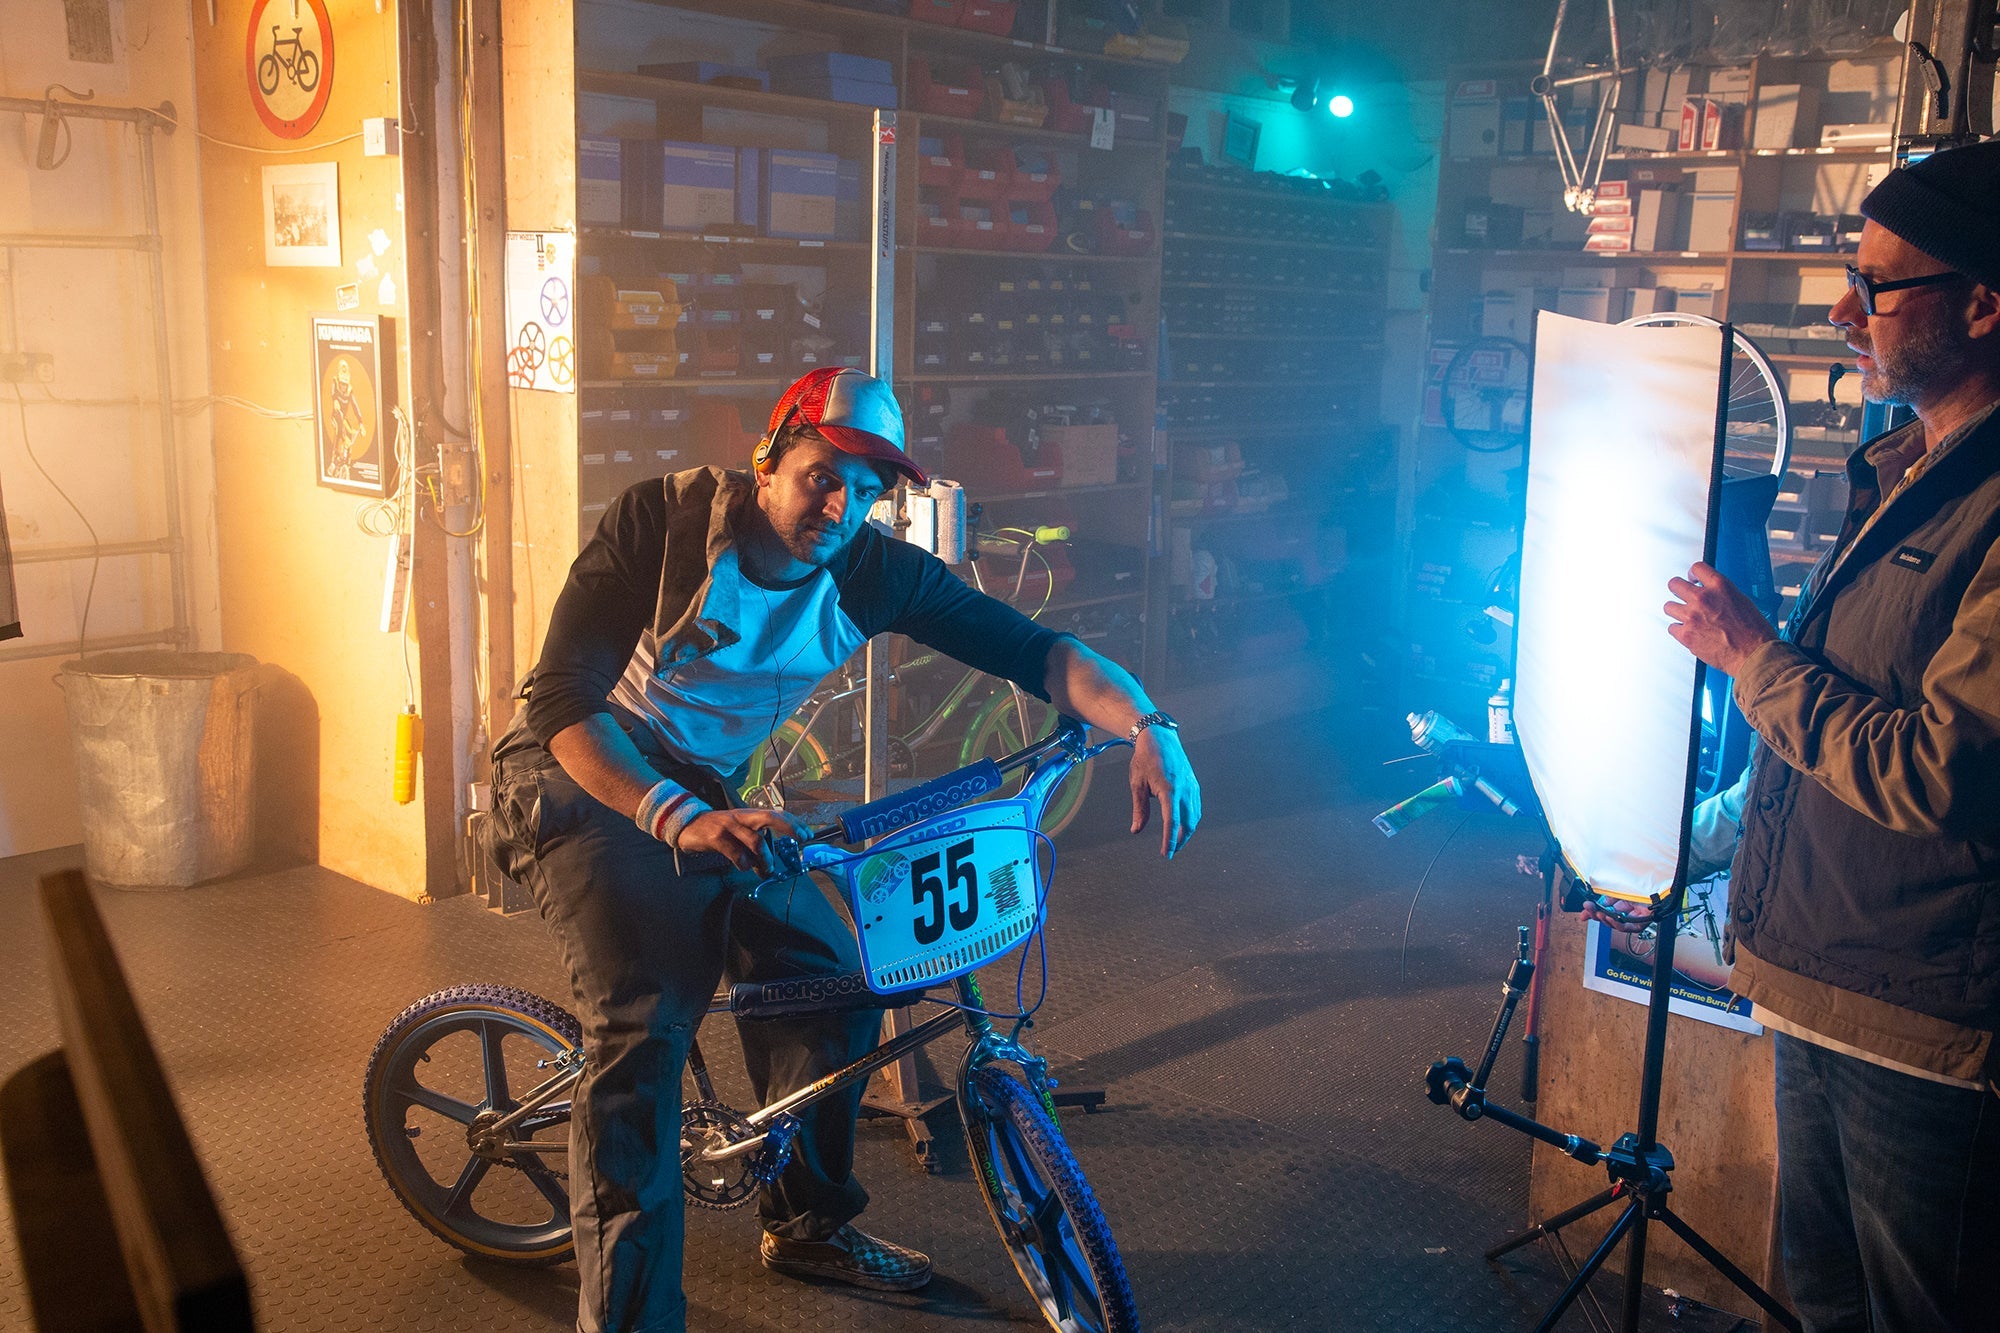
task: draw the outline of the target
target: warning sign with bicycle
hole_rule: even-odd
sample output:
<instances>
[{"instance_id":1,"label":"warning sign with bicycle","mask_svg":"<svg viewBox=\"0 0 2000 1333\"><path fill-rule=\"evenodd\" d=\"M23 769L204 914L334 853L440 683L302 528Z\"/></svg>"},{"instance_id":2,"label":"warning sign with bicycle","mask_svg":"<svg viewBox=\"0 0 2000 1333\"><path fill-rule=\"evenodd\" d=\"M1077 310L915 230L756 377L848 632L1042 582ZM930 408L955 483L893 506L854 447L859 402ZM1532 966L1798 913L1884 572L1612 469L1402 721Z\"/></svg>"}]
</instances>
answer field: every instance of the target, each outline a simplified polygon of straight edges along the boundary
<instances>
[{"instance_id":1,"label":"warning sign with bicycle","mask_svg":"<svg viewBox=\"0 0 2000 1333\"><path fill-rule=\"evenodd\" d=\"M261 121L276 136L289 139L302 138L317 125L330 99L334 68L334 30L324 0L253 0L246 37L246 73L254 106Z\"/></svg>"},{"instance_id":2,"label":"warning sign with bicycle","mask_svg":"<svg viewBox=\"0 0 2000 1333\"><path fill-rule=\"evenodd\" d=\"M506 239L505 261L506 323L508 338L505 369L510 387L570 393L576 392L577 368L574 315L575 237L567 232L510 232Z\"/></svg>"}]
</instances>

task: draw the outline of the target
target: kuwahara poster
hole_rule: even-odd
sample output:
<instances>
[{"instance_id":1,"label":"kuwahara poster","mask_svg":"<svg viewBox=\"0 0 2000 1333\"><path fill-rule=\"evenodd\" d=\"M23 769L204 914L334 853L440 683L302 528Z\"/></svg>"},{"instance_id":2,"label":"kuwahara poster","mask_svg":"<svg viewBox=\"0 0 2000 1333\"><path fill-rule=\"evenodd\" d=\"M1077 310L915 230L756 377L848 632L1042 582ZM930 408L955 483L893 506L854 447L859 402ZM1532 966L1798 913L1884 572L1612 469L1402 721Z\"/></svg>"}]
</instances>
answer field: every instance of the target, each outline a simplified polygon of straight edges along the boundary
<instances>
[{"instance_id":1,"label":"kuwahara poster","mask_svg":"<svg viewBox=\"0 0 2000 1333\"><path fill-rule=\"evenodd\" d=\"M317 315L311 318L315 396L315 433L319 485L382 498L394 487L393 408L395 401L388 362L384 355L386 321L379 317L348 317Z\"/></svg>"}]
</instances>

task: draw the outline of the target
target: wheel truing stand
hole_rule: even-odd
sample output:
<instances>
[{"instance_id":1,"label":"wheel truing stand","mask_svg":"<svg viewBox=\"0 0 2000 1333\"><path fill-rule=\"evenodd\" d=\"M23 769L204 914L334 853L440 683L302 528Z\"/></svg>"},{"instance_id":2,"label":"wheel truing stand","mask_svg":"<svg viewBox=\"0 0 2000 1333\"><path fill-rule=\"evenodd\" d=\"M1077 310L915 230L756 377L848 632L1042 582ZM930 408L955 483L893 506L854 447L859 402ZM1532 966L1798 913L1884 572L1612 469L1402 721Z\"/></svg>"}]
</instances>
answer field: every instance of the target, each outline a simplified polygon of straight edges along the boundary
<instances>
[{"instance_id":1,"label":"wheel truing stand","mask_svg":"<svg viewBox=\"0 0 2000 1333\"><path fill-rule=\"evenodd\" d=\"M1662 1223L1790 1333L1802 1333L1795 1316L1673 1211L1669 1202L1674 1164L1670 1151L1656 1138L1673 959L1685 887L1677 884L1656 910L1658 929L1641 1074L1638 1127L1606 1148L1574 1134L1567 1134L1490 1101L1485 1086L1518 1003L1530 988L1535 970L1528 929L1520 929L1519 953L1504 982L1502 1004L1478 1069L1471 1072L1457 1056L1433 1063L1426 1077L1428 1099L1468 1120L1490 1119L1552 1146L1586 1165L1604 1164L1611 1178L1608 1188L1486 1251L1489 1262L1618 1202L1626 1206L1536 1328L1536 1333L1551 1333L1623 1237L1629 1236L1621 1325L1622 1333L1638 1333L1649 1221Z\"/></svg>"}]
</instances>

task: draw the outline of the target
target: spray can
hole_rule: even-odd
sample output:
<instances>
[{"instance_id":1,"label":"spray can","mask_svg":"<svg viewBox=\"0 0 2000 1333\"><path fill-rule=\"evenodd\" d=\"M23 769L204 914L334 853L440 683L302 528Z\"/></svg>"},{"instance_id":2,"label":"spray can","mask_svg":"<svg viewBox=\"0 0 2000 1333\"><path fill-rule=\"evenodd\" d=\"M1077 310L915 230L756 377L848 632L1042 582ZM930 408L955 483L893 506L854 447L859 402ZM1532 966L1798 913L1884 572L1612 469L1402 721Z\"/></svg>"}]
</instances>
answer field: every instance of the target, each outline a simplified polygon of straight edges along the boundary
<instances>
[{"instance_id":1,"label":"spray can","mask_svg":"<svg viewBox=\"0 0 2000 1333\"><path fill-rule=\"evenodd\" d=\"M418 758L422 744L422 721L414 707L407 706L397 716L396 725L392 793L396 803L408 805L415 799Z\"/></svg>"},{"instance_id":2,"label":"spray can","mask_svg":"<svg viewBox=\"0 0 2000 1333\"><path fill-rule=\"evenodd\" d=\"M1409 713L1406 720L1411 730L1413 740L1422 750L1435 754L1442 746L1457 742L1471 741L1473 737L1433 709L1421 715Z\"/></svg>"},{"instance_id":3,"label":"spray can","mask_svg":"<svg viewBox=\"0 0 2000 1333\"><path fill-rule=\"evenodd\" d=\"M1488 699L1488 742L1497 745L1513 745L1517 743L1512 716L1511 679L1502 680L1499 689Z\"/></svg>"}]
</instances>

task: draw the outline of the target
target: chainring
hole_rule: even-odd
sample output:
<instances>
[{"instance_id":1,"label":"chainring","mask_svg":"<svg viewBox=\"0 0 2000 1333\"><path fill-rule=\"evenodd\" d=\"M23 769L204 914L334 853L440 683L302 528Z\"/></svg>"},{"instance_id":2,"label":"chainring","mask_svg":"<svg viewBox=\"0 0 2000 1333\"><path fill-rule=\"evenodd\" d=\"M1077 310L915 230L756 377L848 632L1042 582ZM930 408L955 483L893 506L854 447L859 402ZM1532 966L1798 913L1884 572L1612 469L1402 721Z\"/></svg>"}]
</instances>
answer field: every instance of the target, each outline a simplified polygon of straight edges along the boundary
<instances>
[{"instance_id":1,"label":"chainring","mask_svg":"<svg viewBox=\"0 0 2000 1333\"><path fill-rule=\"evenodd\" d=\"M729 1210L748 1203L760 1188L754 1153L719 1161L703 1161L702 1152L730 1146L755 1137L759 1131L742 1114L717 1101L697 1100L684 1104L682 1113L681 1150L684 1192L688 1200L698 1206L715 1210Z\"/></svg>"}]
</instances>

